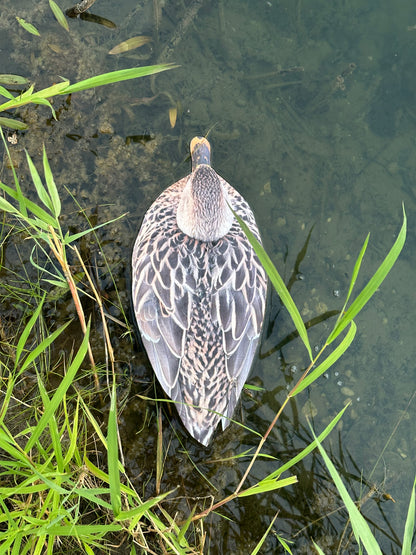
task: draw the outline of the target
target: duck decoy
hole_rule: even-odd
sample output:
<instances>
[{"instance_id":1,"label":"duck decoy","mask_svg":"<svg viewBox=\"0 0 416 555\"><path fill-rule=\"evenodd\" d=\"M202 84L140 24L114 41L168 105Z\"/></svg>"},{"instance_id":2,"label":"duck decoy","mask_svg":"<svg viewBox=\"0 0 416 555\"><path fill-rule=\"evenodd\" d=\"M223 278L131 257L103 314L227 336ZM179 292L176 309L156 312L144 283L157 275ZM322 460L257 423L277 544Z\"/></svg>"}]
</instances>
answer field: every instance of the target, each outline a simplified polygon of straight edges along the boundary
<instances>
[{"instance_id":1,"label":"duck decoy","mask_svg":"<svg viewBox=\"0 0 416 555\"><path fill-rule=\"evenodd\" d=\"M163 389L174 402L182 422L191 435L204 446L208 445L220 421L223 430L228 426L250 370L260 338L266 303L267 275L242 229L234 217L231 208L242 218L259 241L260 237L253 213L244 198L211 168L210 144L205 138L195 137L191 142L192 172L166 189L150 207L145 215L134 246L132 258L132 292L135 315L142 340L155 373Z\"/></svg>"}]
</instances>

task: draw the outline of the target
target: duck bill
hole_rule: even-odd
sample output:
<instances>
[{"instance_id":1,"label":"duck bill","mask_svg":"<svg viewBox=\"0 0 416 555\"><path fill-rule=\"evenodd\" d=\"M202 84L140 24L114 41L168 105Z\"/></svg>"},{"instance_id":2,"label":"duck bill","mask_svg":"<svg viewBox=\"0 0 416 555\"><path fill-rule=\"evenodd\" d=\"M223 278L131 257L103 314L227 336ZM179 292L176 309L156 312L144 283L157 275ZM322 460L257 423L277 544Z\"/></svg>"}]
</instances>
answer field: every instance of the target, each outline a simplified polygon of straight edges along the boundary
<instances>
[{"instance_id":1,"label":"duck bill","mask_svg":"<svg viewBox=\"0 0 416 555\"><path fill-rule=\"evenodd\" d=\"M206 165L211 165L211 150L210 145L207 139L203 137L194 137L190 144L190 149L192 161L192 171L196 170L196 167L203 164Z\"/></svg>"}]
</instances>

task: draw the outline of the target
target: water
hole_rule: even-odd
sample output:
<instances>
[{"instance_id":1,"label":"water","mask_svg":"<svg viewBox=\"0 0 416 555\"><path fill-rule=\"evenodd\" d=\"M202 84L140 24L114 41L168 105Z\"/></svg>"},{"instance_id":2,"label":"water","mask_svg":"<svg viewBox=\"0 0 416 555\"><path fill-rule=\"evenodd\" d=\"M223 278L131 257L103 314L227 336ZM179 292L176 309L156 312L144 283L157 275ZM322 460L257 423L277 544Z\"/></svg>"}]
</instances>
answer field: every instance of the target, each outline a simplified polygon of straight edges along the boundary
<instances>
[{"instance_id":1,"label":"water","mask_svg":"<svg viewBox=\"0 0 416 555\"><path fill-rule=\"evenodd\" d=\"M21 179L27 177L23 147L38 161L44 141L59 188L67 187L94 222L100 223L128 211L127 217L99 231L100 248L93 239L82 242L83 256L102 269L104 255L110 264L129 320L129 255L142 215L160 191L190 171L188 144L193 135L210 133L215 169L247 198L253 208L268 252L287 282L294 273L291 292L306 321L342 307L356 257L368 232L370 243L357 286L362 287L391 247L400 227L403 201L410 221L407 242L398 263L358 320L357 339L341 361L304 394L292 402L271 434L264 451L278 460L261 460L249 480L252 484L300 451L312 439L304 414L312 414L314 429L319 432L348 400L353 404L325 444L355 499L370 493L362 509L387 554L398 550L416 465L414 449L415 389L414 294L415 125L416 121L414 63L416 11L412 3L404 0L398 10L391 2L335 1L231 1L205 2L176 43L168 58L180 67L155 77L127 82L53 101L59 120L54 122L46 106L29 107L18 112L31 128L20 134L12 152ZM21 0L3 8L0 39L3 72L26 75L41 89L64 76L73 81L111 70L154 63L187 14L182 2L160 2L159 41L118 57L107 54L112 47L134 35L156 36L153 2L98 0L91 11L117 23L116 31L87 21L71 20L69 34L59 28L47 4ZM300 484L280 492L230 503L222 511L231 521L215 516L205 523L207 553L248 553L260 538L277 511L281 511L273 529L293 541L294 553L311 553L311 537L328 553L334 553L347 518L319 456L312 454L294 470ZM161 491L178 486L171 509L185 516L198 497L200 509L234 491L248 461L214 462L257 445L256 435L233 425L206 450L190 441L174 414L163 415L164 443L167 453ZM127 385L120 425L127 471L137 488L147 496L155 495L156 404L135 396L161 396L153 389L151 369L140 347L122 335L125 329L113 322L109 325L121 383ZM245 393L235 418L262 434L307 363L307 355L299 340L289 338L294 328L277 298L271 294L263 344L248 383L264 386L266 391ZM117 293L104 268L99 280L112 316L121 318ZM310 329L313 344L319 348L330 331L333 319L324 319ZM84 224L72 200L66 200L66 223L79 229ZM57 303L53 318L63 322L74 310L66 297ZM42 37L33 37L17 26L15 14L38 26ZM272 533L262 549L265 554L282 552ZM176 126L171 128L168 111L175 106L179 112ZM96 327L96 351L104 356L100 327ZM20 265L10 248L6 256L10 265ZM1 180L11 182L6 170ZM350 545L343 552L356 553Z\"/></svg>"}]
</instances>

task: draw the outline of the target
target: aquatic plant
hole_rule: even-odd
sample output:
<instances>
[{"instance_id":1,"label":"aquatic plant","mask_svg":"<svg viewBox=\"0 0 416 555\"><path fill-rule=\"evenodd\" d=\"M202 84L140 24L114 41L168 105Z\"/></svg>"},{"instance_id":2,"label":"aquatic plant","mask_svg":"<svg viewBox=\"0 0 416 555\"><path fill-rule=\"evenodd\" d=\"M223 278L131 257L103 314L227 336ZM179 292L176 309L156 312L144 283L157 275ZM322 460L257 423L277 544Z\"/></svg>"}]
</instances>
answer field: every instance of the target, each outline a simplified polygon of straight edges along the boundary
<instances>
[{"instance_id":1,"label":"aquatic plant","mask_svg":"<svg viewBox=\"0 0 416 555\"><path fill-rule=\"evenodd\" d=\"M317 446L338 491L347 509L354 537L358 546L364 547L367 553L371 555L382 555L382 552L368 524L362 515L359 509L351 497L334 465L326 453L319 441L317 441ZM402 550L401 551L402 555L410 555L412 552L412 542L414 533L415 517L415 499L416 477L411 488L409 506L403 532ZM324 553L317 543L313 542L315 548L319 555L324 555Z\"/></svg>"},{"instance_id":2,"label":"aquatic plant","mask_svg":"<svg viewBox=\"0 0 416 555\"><path fill-rule=\"evenodd\" d=\"M5 87L0 86L0 95L10 100L0 104L0 113L30 104L39 104L48 106L50 109L54 118L56 118L55 110L49 101L50 98L59 95L67 95L97 87L145 76L153 75L177 67L173 64L159 64L157 65L132 68L114 71L95 76L78 82L71 85L69 80L64 80L51 86L39 91L34 91L34 85L31 85L28 89L17 96L13 96ZM19 130L26 129L28 126L23 122L12 118L0 117L0 125Z\"/></svg>"}]
</instances>

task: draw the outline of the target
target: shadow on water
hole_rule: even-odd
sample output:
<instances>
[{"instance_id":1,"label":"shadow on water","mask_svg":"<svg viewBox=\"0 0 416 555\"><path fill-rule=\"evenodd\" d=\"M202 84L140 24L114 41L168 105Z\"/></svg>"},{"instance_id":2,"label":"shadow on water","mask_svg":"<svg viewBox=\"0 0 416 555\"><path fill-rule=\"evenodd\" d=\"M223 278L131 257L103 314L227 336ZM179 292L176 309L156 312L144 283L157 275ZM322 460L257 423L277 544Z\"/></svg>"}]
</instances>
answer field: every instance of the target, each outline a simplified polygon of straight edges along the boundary
<instances>
[{"instance_id":1,"label":"shadow on water","mask_svg":"<svg viewBox=\"0 0 416 555\"><path fill-rule=\"evenodd\" d=\"M411 2L402 3L400 14L388 3L333 2L224 2L97 2L93 9L117 24L116 30L77 19L70 20L70 33L63 32L52 18L47 2L34 13L32 1L22 0L2 8L0 49L8 54L2 71L26 76L40 88L63 75L72 81L112 70L170 60L181 66L165 74L53 100L57 121L41 106L28 106L17 113L30 129L9 136L18 139L11 149L14 166L23 182L29 183L24 148L38 161L44 141L59 190L66 194L63 224L74 231L86 226L85 218L97 224L127 212L127 216L80 243L81 250L104 297L119 376L120 433L126 469L135 487L147 497L155 495L158 479L155 474L159 420L162 424L164 459L159 491L175 490L169 505L185 520L195 503L201 510L233 491L246 469L247 458L235 459L231 456L256 447L258 438L249 428L263 434L308 360L279 299L272 293L262 349L248 382L264 389L246 391L234 418L248 428L233 424L206 449L187 437L171 404L154 401L162 397L146 357L133 337L129 300L129 256L142 216L155 197L167 186L189 172L188 144L193 135L210 134L216 170L245 196L253 208L269 254L288 283L317 348L330 330L331 319L342 307L356 255L368 231L373 232L364 275L369 276L391 244L399 222L402 200L409 214L415 210L414 177L416 172L413 52L415 38ZM415 234L410 228L407 247L398 265L360 319L356 343L329 374L293 401L266 443L264 453L276 459L261 459L255 471L257 480L296 454L312 440L306 419L311 417L315 430L321 430L347 401L353 404L325 446L386 553L398 553L415 466L413 397L415 349L411 322L416 304L413 280ZM326 552L356 553L344 508L318 454L314 453L294 469L300 483L280 492L231 502L205 522L207 553L250 553L278 510L274 531L292 541L295 554L311 553L311 538ZM35 280L28 247L10 237L2 242L2 287L4 291L22 268ZM69 295L50 299L45 315L51 328L75 315ZM116 57L107 54L112 47L134 35L150 35L154 42ZM22 316L22 306L8 294L1 308L1 320L11 327ZM93 340L96 358L106 359L96 306L84 300L94 322ZM34 38L15 25L16 14L36 24L42 36ZM263 554L283 551L272 530L263 548ZM80 336L73 325L59 348L69 351ZM169 111L174 107L178 116L172 128ZM3 165L2 182L8 182L11 173Z\"/></svg>"}]
</instances>

